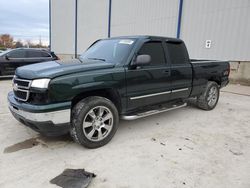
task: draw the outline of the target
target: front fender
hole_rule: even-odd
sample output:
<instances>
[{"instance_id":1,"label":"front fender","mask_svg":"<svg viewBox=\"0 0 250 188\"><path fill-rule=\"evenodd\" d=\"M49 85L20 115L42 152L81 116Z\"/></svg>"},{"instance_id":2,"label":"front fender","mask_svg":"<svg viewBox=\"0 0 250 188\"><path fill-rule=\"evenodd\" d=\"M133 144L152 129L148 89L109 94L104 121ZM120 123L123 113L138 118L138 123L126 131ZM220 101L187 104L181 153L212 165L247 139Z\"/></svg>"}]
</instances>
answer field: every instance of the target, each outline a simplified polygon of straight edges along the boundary
<instances>
[{"instance_id":1,"label":"front fender","mask_svg":"<svg viewBox=\"0 0 250 188\"><path fill-rule=\"evenodd\" d=\"M123 68L121 68L114 70L115 69L109 70L103 70L98 72L84 73L79 73L58 77L52 80L51 80L49 88L49 96L51 101L59 102L62 101L71 101L73 98L81 93L95 90L111 88L115 89L119 92L120 96L124 96L126 94L126 90L125 73Z\"/></svg>"}]
</instances>

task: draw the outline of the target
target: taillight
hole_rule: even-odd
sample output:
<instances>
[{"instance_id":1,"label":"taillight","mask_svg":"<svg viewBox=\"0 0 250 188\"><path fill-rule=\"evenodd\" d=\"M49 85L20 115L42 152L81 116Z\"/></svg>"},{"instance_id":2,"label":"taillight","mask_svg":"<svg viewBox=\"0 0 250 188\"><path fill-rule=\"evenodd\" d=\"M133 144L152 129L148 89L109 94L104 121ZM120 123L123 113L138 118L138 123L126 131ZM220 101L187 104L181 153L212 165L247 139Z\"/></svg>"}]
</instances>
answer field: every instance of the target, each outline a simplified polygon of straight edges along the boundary
<instances>
[{"instance_id":1,"label":"taillight","mask_svg":"<svg viewBox=\"0 0 250 188\"><path fill-rule=\"evenodd\" d=\"M229 63L228 69L223 72L223 76L229 76L230 72L230 65Z\"/></svg>"}]
</instances>

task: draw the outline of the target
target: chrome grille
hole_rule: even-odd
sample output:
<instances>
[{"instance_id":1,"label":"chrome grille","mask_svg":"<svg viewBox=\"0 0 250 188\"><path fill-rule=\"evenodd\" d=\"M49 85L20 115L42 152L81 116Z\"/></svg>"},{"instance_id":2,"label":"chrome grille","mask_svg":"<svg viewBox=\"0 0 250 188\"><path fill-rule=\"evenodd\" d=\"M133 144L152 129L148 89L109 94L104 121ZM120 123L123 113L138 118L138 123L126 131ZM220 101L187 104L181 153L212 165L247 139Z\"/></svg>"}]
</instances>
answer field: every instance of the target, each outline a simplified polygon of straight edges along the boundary
<instances>
[{"instance_id":1,"label":"chrome grille","mask_svg":"<svg viewBox=\"0 0 250 188\"><path fill-rule=\"evenodd\" d=\"M14 94L16 99L22 101L27 101L29 98L30 91L29 90L30 86L32 81L30 80L21 79L15 76L14 75L13 82L13 88Z\"/></svg>"}]
</instances>

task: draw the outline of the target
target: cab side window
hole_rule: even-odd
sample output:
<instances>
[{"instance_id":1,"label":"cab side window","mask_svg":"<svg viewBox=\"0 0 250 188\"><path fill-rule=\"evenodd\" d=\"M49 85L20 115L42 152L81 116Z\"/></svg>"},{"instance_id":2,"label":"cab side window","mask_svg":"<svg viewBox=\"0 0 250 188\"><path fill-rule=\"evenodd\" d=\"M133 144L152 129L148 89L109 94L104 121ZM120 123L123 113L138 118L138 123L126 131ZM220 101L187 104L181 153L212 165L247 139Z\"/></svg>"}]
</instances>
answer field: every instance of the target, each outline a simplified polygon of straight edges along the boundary
<instances>
[{"instance_id":1,"label":"cab side window","mask_svg":"<svg viewBox=\"0 0 250 188\"><path fill-rule=\"evenodd\" d=\"M167 47L170 60L172 64L185 64L189 62L189 57L184 43L182 42L166 42Z\"/></svg>"},{"instance_id":2,"label":"cab side window","mask_svg":"<svg viewBox=\"0 0 250 188\"><path fill-rule=\"evenodd\" d=\"M37 50L29 50L27 51L28 57L29 58L40 58L41 56L41 52Z\"/></svg>"},{"instance_id":3,"label":"cab side window","mask_svg":"<svg viewBox=\"0 0 250 188\"><path fill-rule=\"evenodd\" d=\"M15 51L10 51L12 52L8 53L8 57L11 58L26 58L26 54L24 50L13 50Z\"/></svg>"},{"instance_id":4,"label":"cab side window","mask_svg":"<svg viewBox=\"0 0 250 188\"><path fill-rule=\"evenodd\" d=\"M140 50L139 49L138 55L150 55L151 57L151 61L149 65L150 66L164 65L165 63L165 58L163 46L161 41L152 41L144 43Z\"/></svg>"}]
</instances>

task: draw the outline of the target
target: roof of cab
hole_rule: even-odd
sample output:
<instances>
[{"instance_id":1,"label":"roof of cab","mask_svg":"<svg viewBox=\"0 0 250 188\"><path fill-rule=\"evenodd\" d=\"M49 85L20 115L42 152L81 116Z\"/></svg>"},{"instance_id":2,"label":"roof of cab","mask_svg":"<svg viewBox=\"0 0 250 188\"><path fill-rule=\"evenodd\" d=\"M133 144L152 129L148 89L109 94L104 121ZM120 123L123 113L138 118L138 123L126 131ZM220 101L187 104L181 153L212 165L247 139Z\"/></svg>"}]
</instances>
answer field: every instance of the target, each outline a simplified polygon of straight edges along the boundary
<instances>
[{"instance_id":1,"label":"roof of cab","mask_svg":"<svg viewBox=\"0 0 250 188\"><path fill-rule=\"evenodd\" d=\"M146 39L148 38L154 40L165 40L171 42L184 42L181 39L168 37L161 36L145 35L134 35L130 36L124 36L112 37L108 39L122 39L126 38L130 39L128 38L133 39Z\"/></svg>"},{"instance_id":2,"label":"roof of cab","mask_svg":"<svg viewBox=\"0 0 250 188\"><path fill-rule=\"evenodd\" d=\"M46 48L31 48L21 47L19 48L13 48L12 50L20 49L27 50L37 50L42 51L40 50L44 51L48 51L48 49Z\"/></svg>"}]
</instances>

